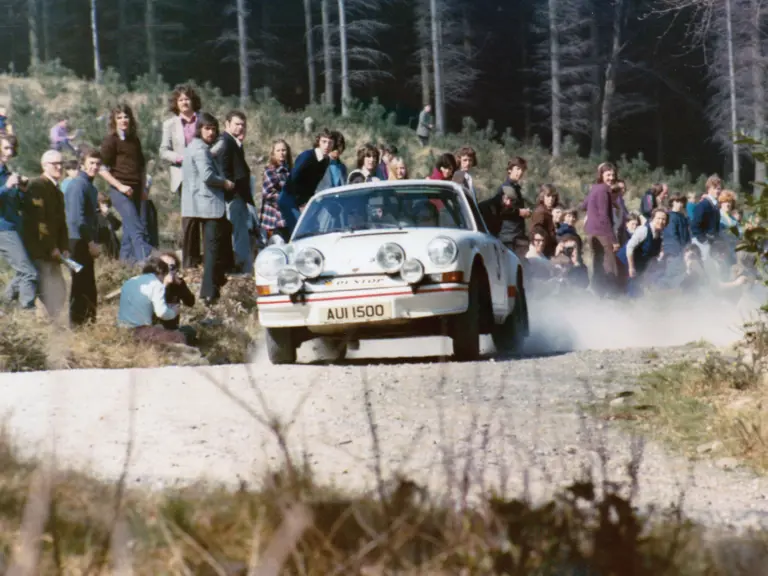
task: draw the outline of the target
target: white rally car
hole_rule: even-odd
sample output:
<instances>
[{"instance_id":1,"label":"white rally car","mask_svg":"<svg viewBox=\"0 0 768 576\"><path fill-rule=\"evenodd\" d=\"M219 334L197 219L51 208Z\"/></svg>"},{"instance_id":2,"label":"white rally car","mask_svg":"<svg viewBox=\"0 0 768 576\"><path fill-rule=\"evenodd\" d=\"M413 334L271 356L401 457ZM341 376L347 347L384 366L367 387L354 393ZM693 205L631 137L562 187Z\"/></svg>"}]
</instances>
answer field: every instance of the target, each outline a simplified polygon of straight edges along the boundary
<instances>
[{"instance_id":1,"label":"white rally car","mask_svg":"<svg viewBox=\"0 0 768 576\"><path fill-rule=\"evenodd\" d=\"M321 337L337 342L342 357L349 344L357 344L362 339L442 335L451 337L455 359L470 360L480 357L480 334L492 334L497 350L513 351L528 334L528 315L521 262L500 241L488 233L475 201L453 182L422 180L405 180L358 184L329 189L315 194L307 204L288 243L273 243L258 254L255 266L259 322L265 327L268 356L273 364L295 363L298 346L306 340Z\"/></svg>"}]
</instances>

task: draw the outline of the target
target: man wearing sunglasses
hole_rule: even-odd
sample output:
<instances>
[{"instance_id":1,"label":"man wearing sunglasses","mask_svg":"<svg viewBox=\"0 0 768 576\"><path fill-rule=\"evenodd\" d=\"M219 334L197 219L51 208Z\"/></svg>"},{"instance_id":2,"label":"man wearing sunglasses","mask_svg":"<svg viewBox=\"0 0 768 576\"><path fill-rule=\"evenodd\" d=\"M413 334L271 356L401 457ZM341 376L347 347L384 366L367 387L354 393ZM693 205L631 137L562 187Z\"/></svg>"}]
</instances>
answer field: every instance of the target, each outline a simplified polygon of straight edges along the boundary
<instances>
[{"instance_id":1,"label":"man wearing sunglasses","mask_svg":"<svg viewBox=\"0 0 768 576\"><path fill-rule=\"evenodd\" d=\"M63 162L61 152L50 150L43 154L41 161L43 172L41 176L30 180L25 195L22 218L23 241L30 258L38 272L38 288L40 297L50 316L57 319L66 306L67 290L61 266L61 259L69 257L69 242L64 197L59 188L63 170Z\"/></svg>"}]
</instances>

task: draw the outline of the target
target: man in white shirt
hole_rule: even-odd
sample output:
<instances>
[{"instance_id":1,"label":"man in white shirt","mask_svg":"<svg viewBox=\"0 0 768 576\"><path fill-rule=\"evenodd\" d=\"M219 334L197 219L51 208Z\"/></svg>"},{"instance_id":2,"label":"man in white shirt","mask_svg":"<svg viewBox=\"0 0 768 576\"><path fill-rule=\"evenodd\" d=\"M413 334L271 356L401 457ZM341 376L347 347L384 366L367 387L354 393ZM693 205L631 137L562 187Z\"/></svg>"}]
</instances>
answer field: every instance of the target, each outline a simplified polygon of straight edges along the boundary
<instances>
[{"instance_id":1,"label":"man in white shirt","mask_svg":"<svg viewBox=\"0 0 768 576\"><path fill-rule=\"evenodd\" d=\"M153 315L162 320L171 320L179 314L178 305L168 305L165 299L165 287L174 282L174 274L170 272L168 264L159 257L153 257L148 260L142 271L141 275L134 277L125 282L122 287L117 321L118 325L132 329L135 337L140 340L153 343L172 343L187 344L185 334L177 330L169 330L160 325L153 325Z\"/></svg>"}]
</instances>

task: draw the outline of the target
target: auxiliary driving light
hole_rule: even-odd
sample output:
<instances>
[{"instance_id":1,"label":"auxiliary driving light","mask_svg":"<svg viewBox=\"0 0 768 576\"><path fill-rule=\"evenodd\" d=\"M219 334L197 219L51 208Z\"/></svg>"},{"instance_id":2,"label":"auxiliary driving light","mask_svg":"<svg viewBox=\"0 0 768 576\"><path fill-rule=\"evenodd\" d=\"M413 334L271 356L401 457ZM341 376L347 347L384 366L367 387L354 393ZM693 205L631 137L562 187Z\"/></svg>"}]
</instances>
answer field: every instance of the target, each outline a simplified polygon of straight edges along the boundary
<instances>
[{"instance_id":1,"label":"auxiliary driving light","mask_svg":"<svg viewBox=\"0 0 768 576\"><path fill-rule=\"evenodd\" d=\"M293 268L283 267L277 274L277 285L280 292L289 295L295 294L302 288L303 282L302 276L297 269Z\"/></svg>"},{"instance_id":2,"label":"auxiliary driving light","mask_svg":"<svg viewBox=\"0 0 768 576\"><path fill-rule=\"evenodd\" d=\"M415 259L409 259L404 262L401 268L400 273L401 278L410 284L416 284L422 280L424 276L424 267L420 261Z\"/></svg>"}]
</instances>

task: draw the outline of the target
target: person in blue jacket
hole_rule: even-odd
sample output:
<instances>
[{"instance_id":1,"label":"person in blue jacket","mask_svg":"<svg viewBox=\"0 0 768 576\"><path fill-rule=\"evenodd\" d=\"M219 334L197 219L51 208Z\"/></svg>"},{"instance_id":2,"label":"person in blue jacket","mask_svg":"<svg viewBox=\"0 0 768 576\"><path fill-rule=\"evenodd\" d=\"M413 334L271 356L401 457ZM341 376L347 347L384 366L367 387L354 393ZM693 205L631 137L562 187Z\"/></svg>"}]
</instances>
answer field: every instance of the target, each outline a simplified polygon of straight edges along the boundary
<instances>
[{"instance_id":1,"label":"person in blue jacket","mask_svg":"<svg viewBox=\"0 0 768 576\"><path fill-rule=\"evenodd\" d=\"M718 197L722 189L722 180L715 174L708 178L706 184L706 195L698 202L694 208L690 224L693 243L699 247L702 257L702 261L706 261L709 257L711 245L720 235L720 224L721 220Z\"/></svg>"},{"instance_id":2,"label":"person in blue jacket","mask_svg":"<svg viewBox=\"0 0 768 576\"><path fill-rule=\"evenodd\" d=\"M31 261L21 238L22 224L23 194L21 190L26 179L11 171L7 162L16 155L17 145L16 137L2 133L0 137L0 257L15 271L15 275L6 287L5 298L8 302L17 301L22 309L34 310L38 286L38 273Z\"/></svg>"},{"instance_id":3,"label":"person in blue jacket","mask_svg":"<svg viewBox=\"0 0 768 576\"><path fill-rule=\"evenodd\" d=\"M691 242L690 224L686 211L687 198L682 195L676 195L670 199L669 222L663 233L663 244L664 258L666 265L663 281L669 285L678 285L681 276L685 274L685 263L683 257L684 250Z\"/></svg>"},{"instance_id":4,"label":"person in blue jacket","mask_svg":"<svg viewBox=\"0 0 768 576\"><path fill-rule=\"evenodd\" d=\"M334 146L334 135L326 128L316 136L314 147L299 154L295 160L293 168L285 185L278 198L278 206L286 226L278 232L287 241L290 237L297 223L301 208L314 194L318 186L323 178L330 163L330 153Z\"/></svg>"},{"instance_id":5,"label":"person in blue jacket","mask_svg":"<svg viewBox=\"0 0 768 576\"><path fill-rule=\"evenodd\" d=\"M690 223L686 213L686 206L687 200L685 196L678 195L671 198L670 203L670 211L668 212L669 222L663 233L664 251L665 257L669 258L682 256L683 250L691 241Z\"/></svg>"},{"instance_id":6,"label":"person in blue jacket","mask_svg":"<svg viewBox=\"0 0 768 576\"><path fill-rule=\"evenodd\" d=\"M665 210L658 208L652 212L650 217L643 226L637 228L628 242L619 249L617 256L627 280L627 296L636 297L643 293L642 278L652 261L659 258L662 253L663 232L669 222L669 218Z\"/></svg>"}]
</instances>

